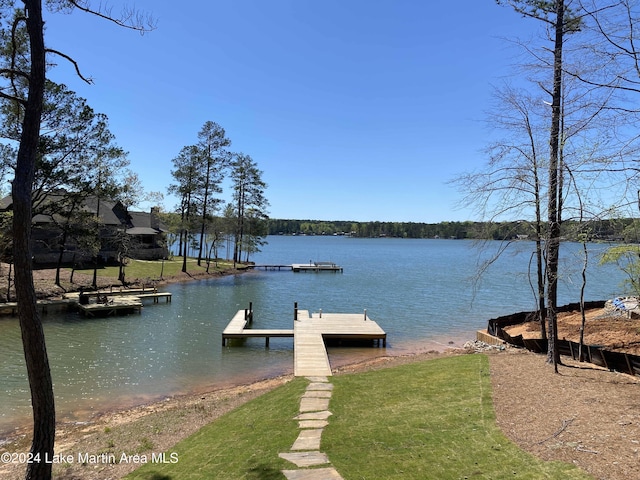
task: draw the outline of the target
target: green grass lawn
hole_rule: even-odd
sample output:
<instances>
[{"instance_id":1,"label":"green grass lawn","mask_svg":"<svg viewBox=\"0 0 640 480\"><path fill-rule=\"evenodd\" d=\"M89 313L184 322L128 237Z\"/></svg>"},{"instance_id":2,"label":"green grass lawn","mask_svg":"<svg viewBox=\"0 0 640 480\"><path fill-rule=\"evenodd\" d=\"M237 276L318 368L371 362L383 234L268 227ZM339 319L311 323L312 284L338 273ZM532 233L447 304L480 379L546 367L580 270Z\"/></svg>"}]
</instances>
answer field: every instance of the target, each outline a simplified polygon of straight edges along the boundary
<instances>
[{"instance_id":1,"label":"green grass lawn","mask_svg":"<svg viewBox=\"0 0 640 480\"><path fill-rule=\"evenodd\" d=\"M504 436L496 426L491 397L488 360L484 355L467 355L434 360L365 373L331 377L334 388L330 409L334 413L323 433L321 448L344 479L484 479L588 479L593 478L572 465L555 462L544 462L521 450ZM178 454L179 462L168 465L148 464L125 478L147 480L190 479L282 479L281 469L297 469L294 465L279 458L277 453L289 451L299 431L293 417L297 414L300 398L307 384L306 379L296 379L290 383L258 398L206 426L193 436L179 443L170 451Z\"/></svg>"},{"instance_id":2,"label":"green grass lawn","mask_svg":"<svg viewBox=\"0 0 640 480\"><path fill-rule=\"evenodd\" d=\"M183 263L183 259L177 257L171 260L165 260L147 261L130 259L125 268L125 276L128 281L133 281L136 279L158 280L180 274L182 269ZM206 272L206 263L204 259L198 267L196 259L189 258L187 261L187 272L193 274ZM98 270L98 275L106 277L110 277L117 281L119 270L119 266L107 266ZM219 261L217 265L212 261L208 272L212 273L233 268L233 262L229 261ZM79 269L76 271L84 274L93 275L93 268Z\"/></svg>"}]
</instances>

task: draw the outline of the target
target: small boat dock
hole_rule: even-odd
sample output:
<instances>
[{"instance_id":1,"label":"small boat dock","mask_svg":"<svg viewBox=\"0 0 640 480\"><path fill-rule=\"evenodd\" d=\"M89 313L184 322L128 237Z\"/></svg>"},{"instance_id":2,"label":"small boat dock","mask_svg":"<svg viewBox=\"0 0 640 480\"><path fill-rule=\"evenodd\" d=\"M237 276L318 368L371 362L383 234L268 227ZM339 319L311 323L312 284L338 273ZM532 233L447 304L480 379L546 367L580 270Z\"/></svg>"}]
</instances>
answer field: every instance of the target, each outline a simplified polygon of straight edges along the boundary
<instances>
[{"instance_id":1,"label":"small boat dock","mask_svg":"<svg viewBox=\"0 0 640 480\"><path fill-rule=\"evenodd\" d=\"M296 305L294 312L293 329L276 330L245 328L254 321L252 308L238 311L222 333L222 343L224 347L228 344L228 340L236 338L251 338L258 337L266 339L266 346L269 347L269 338L276 337L294 337L294 376L328 376L332 375L329 361L325 345L325 339L369 341L380 346L386 347L386 333L376 322L367 317L366 310L361 314L327 313L319 312L311 314L306 310L298 310Z\"/></svg>"},{"instance_id":2,"label":"small boat dock","mask_svg":"<svg viewBox=\"0 0 640 480\"><path fill-rule=\"evenodd\" d=\"M113 289L88 292L75 292L67 294L66 297L74 302L80 312L89 317L98 316L107 316L132 313L141 313L144 299L152 299L154 303L159 303L160 299L164 298L166 303L170 303L172 298L172 294L167 292L159 292L154 288L129 289L123 288L117 289Z\"/></svg>"},{"instance_id":3,"label":"small boat dock","mask_svg":"<svg viewBox=\"0 0 640 480\"><path fill-rule=\"evenodd\" d=\"M140 313L143 306L142 301L139 297L132 295L119 295L110 297L97 297L95 303L91 302L87 303L78 303L77 308L86 316L91 317L99 315L106 316L135 312Z\"/></svg>"},{"instance_id":4,"label":"small boat dock","mask_svg":"<svg viewBox=\"0 0 640 480\"><path fill-rule=\"evenodd\" d=\"M246 267L250 269L276 270L290 270L296 273L303 272L326 272L343 273L343 267L332 262L315 262L311 261L308 263L284 264L257 264Z\"/></svg>"},{"instance_id":5,"label":"small boat dock","mask_svg":"<svg viewBox=\"0 0 640 480\"><path fill-rule=\"evenodd\" d=\"M332 262L311 262L308 264L292 264L292 271L297 273L298 272L338 272L342 273L344 268Z\"/></svg>"}]
</instances>

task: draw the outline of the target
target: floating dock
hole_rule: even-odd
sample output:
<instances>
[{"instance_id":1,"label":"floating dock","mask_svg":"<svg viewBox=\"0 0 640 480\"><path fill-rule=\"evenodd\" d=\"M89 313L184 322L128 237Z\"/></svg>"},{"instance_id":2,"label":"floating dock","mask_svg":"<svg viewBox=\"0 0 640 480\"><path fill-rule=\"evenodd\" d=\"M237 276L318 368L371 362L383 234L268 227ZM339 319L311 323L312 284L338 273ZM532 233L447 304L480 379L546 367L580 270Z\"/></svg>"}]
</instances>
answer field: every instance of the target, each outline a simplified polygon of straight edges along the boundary
<instances>
[{"instance_id":1,"label":"floating dock","mask_svg":"<svg viewBox=\"0 0 640 480\"><path fill-rule=\"evenodd\" d=\"M331 369L325 345L325 339L356 340L370 340L386 348L386 333L376 322L367 317L366 311L362 314L324 313L320 312L311 314L305 310L296 310L294 314L294 328L290 330L275 330L246 328L252 321L253 313L251 309L238 311L222 333L222 342L223 346L227 345L229 339L238 338L265 338L267 348L269 344L269 338L276 337L294 337L294 376L328 376L332 375Z\"/></svg>"}]
</instances>

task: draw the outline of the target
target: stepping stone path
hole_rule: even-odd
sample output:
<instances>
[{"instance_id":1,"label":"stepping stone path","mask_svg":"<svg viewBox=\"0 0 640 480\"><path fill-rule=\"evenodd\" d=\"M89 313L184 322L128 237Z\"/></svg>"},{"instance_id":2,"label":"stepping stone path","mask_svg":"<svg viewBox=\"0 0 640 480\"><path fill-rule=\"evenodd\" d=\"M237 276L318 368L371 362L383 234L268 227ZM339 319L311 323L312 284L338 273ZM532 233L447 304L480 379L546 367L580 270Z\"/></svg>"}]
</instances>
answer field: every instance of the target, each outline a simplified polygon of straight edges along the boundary
<instances>
[{"instance_id":1,"label":"stepping stone path","mask_svg":"<svg viewBox=\"0 0 640 480\"><path fill-rule=\"evenodd\" d=\"M326 377L307 377L310 383L301 399L299 413L295 418L299 422L300 434L292 446L290 452L280 453L280 457L296 465L298 470L283 470L282 472L288 480L343 480L338 472L332 467L326 454L319 451L322 433L324 428L328 423L328 419L332 414L328 409L333 387ZM321 468L313 468L321 465L327 465Z\"/></svg>"}]
</instances>

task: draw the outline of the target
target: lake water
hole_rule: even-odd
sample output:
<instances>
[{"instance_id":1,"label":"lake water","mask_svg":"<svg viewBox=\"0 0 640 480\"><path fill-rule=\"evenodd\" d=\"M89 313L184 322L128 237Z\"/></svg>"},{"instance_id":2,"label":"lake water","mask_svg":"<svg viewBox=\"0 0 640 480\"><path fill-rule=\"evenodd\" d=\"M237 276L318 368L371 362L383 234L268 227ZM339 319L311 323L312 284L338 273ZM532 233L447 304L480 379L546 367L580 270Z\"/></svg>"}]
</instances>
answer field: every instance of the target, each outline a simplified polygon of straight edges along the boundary
<instances>
[{"instance_id":1,"label":"lake water","mask_svg":"<svg viewBox=\"0 0 640 480\"><path fill-rule=\"evenodd\" d=\"M388 333L387 348L333 348L328 351L333 366L372 356L442 349L475 338L475 331L486 327L488 318L536 307L526 275L533 246L532 242L517 242L491 266L475 289L472 280L480 261L491 253L481 253L472 241L442 240L364 239L341 237L269 237L269 242L254 259L256 263L283 264L332 261L344 267L344 273L293 273L289 271L254 271L240 275L176 285L162 289L173 294L172 303L148 304L140 314L89 320L74 314L47 314L43 319L55 391L59 419L83 421L95 412L124 407L180 393L191 393L293 372L293 339L272 339L267 350L262 339L250 339L240 345L221 347L221 332L237 310L254 303L254 328L292 328L294 301L302 309L313 311L356 313L364 311ZM29 421L31 406L17 319L0 317L0 433ZM596 258L607 246L589 245L591 260L586 300L605 299L619 293L622 275L614 266L598 267ZM563 272L560 288L560 303L578 302L582 256L580 244L562 244ZM501 244L489 241L488 247L495 250Z\"/></svg>"}]
</instances>

